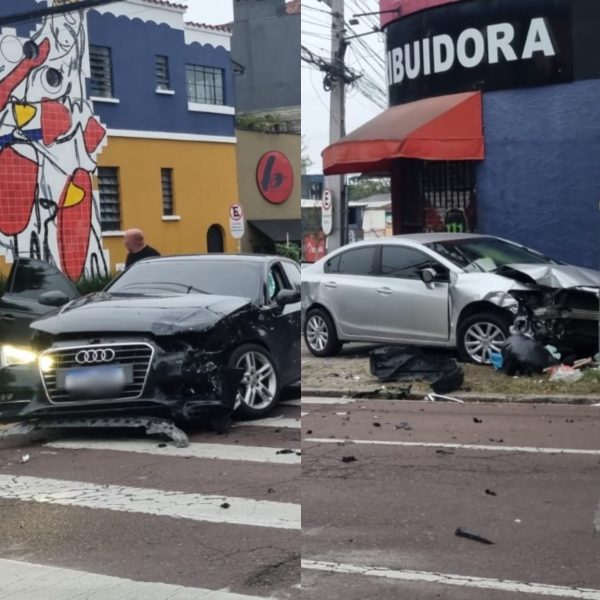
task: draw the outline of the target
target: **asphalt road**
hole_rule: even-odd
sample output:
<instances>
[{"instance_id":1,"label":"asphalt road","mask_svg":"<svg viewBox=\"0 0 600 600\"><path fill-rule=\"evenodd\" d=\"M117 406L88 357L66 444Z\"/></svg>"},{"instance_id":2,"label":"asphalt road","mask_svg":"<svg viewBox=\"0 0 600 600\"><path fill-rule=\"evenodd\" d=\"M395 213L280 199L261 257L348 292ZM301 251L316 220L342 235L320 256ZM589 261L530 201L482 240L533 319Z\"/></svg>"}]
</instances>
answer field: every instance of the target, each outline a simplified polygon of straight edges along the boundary
<instances>
[{"instance_id":1,"label":"asphalt road","mask_svg":"<svg viewBox=\"0 0 600 600\"><path fill-rule=\"evenodd\" d=\"M10 438L0 443L0 599L18 600L195 600L237 600L261 598L295 599L300 595L300 406L293 393L266 421L238 423L227 436L205 431L190 432L190 448L179 449L158 439L127 433L77 431L49 437L45 442L29 443L21 438Z\"/></svg>"},{"instance_id":2,"label":"asphalt road","mask_svg":"<svg viewBox=\"0 0 600 600\"><path fill-rule=\"evenodd\" d=\"M600 407L499 405L357 400L344 404L333 398L303 398L302 519L302 582L304 599L450 600L540 599L546 597L600 599ZM494 543L486 544L454 534L459 527Z\"/></svg>"}]
</instances>

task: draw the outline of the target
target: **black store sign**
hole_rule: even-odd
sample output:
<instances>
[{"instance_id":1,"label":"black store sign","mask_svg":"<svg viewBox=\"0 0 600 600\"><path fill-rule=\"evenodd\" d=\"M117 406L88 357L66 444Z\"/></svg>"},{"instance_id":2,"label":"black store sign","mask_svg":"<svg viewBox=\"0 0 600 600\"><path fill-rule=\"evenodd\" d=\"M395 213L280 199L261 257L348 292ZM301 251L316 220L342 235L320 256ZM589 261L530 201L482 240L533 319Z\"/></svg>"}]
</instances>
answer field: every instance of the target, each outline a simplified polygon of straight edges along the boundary
<instances>
[{"instance_id":1,"label":"black store sign","mask_svg":"<svg viewBox=\"0 0 600 600\"><path fill-rule=\"evenodd\" d=\"M594 15L588 14L599 10L589 9L589 5L600 5L600 0L467 0L413 14L387 25L387 57L390 106L427 97L472 90L491 90L572 82L577 73L574 58L578 55L581 63L589 63L591 59L600 65L600 54L590 57L586 55L586 48L581 47L574 49L574 36L584 27L592 27ZM588 35L588 41L598 38L598 29L594 26L595 36Z\"/></svg>"}]
</instances>

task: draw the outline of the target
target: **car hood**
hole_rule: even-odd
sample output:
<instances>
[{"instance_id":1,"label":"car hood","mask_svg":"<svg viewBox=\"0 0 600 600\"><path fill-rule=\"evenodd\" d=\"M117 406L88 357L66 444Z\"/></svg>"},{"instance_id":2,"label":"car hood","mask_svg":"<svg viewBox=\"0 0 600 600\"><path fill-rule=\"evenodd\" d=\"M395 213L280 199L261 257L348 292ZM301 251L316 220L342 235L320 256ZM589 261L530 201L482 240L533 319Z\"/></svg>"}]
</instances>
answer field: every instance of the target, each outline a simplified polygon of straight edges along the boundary
<instances>
[{"instance_id":1,"label":"car hood","mask_svg":"<svg viewBox=\"0 0 600 600\"><path fill-rule=\"evenodd\" d=\"M496 271L497 274L546 287L550 288L561 289L584 287L589 288L598 288L600 285L600 271L586 268L569 265L537 264L510 264L502 267Z\"/></svg>"},{"instance_id":2,"label":"car hood","mask_svg":"<svg viewBox=\"0 0 600 600\"><path fill-rule=\"evenodd\" d=\"M54 335L76 333L101 332L114 332L143 333L157 335L171 335L206 331L224 318L251 306L251 301L246 298L200 294L193 294L166 296L135 296L113 295L106 293L96 293L74 300L59 311L34 322L32 328Z\"/></svg>"}]
</instances>

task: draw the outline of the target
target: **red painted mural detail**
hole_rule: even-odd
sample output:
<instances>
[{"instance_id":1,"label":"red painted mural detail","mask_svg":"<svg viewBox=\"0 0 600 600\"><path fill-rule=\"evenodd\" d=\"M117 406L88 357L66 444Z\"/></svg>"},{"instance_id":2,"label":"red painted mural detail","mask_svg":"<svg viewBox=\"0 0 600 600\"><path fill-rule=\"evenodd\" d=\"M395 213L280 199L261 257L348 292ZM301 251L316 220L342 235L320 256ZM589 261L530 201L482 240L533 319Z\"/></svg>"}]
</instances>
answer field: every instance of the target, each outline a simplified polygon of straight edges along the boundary
<instances>
[{"instance_id":1,"label":"red painted mural detail","mask_svg":"<svg viewBox=\"0 0 600 600\"><path fill-rule=\"evenodd\" d=\"M312 263L326 255L326 235L322 232L317 233L306 234L303 239L303 261Z\"/></svg>"},{"instance_id":2,"label":"red painted mural detail","mask_svg":"<svg viewBox=\"0 0 600 600\"><path fill-rule=\"evenodd\" d=\"M58 101L42 99L42 111L41 120L43 140L45 145L49 145L53 143L60 137L64 135L71 129L72 123L72 116L68 108Z\"/></svg>"},{"instance_id":3,"label":"red painted mural detail","mask_svg":"<svg viewBox=\"0 0 600 600\"><path fill-rule=\"evenodd\" d=\"M79 168L68 181L60 198L58 217L58 243L60 262L65 273L73 280L79 279L82 274L86 261L90 239L93 196L91 174Z\"/></svg>"},{"instance_id":4,"label":"red painted mural detail","mask_svg":"<svg viewBox=\"0 0 600 600\"><path fill-rule=\"evenodd\" d=\"M381 26L383 27L390 22L402 17L421 10L455 2L461 0L380 0L381 22ZM399 12L386 12L389 11L395 11L399 8Z\"/></svg>"},{"instance_id":5,"label":"red painted mural detail","mask_svg":"<svg viewBox=\"0 0 600 600\"><path fill-rule=\"evenodd\" d=\"M257 169L257 184L261 193L266 200L274 204L280 204L286 201L291 194L294 183L294 178L292 165L286 155L281 152L273 151L264 154L259 161Z\"/></svg>"},{"instance_id":6,"label":"red painted mural detail","mask_svg":"<svg viewBox=\"0 0 600 600\"><path fill-rule=\"evenodd\" d=\"M0 150L0 205L2 209L0 213L0 232L5 235L12 236L20 233L28 226L35 200L38 175L38 167L37 163L24 157L10 147ZM13 175L19 173L18 178Z\"/></svg>"},{"instance_id":7,"label":"red painted mural detail","mask_svg":"<svg viewBox=\"0 0 600 600\"><path fill-rule=\"evenodd\" d=\"M77 12L68 16L58 15L47 17L28 39L21 39L5 32L0 36L0 227L0 254L10 263L21 255L53 262L75 281L85 274L92 277L109 274L108 257L102 245L102 235L98 210L92 186L92 174L96 170L98 156L107 137L107 132L94 115L92 103L86 98L86 80L89 65L87 34L83 17Z\"/></svg>"},{"instance_id":8,"label":"red painted mural detail","mask_svg":"<svg viewBox=\"0 0 600 600\"><path fill-rule=\"evenodd\" d=\"M84 139L86 150L89 154L94 153L105 137L106 135L106 129L100 124L96 118L90 117L86 125L84 132Z\"/></svg>"}]
</instances>

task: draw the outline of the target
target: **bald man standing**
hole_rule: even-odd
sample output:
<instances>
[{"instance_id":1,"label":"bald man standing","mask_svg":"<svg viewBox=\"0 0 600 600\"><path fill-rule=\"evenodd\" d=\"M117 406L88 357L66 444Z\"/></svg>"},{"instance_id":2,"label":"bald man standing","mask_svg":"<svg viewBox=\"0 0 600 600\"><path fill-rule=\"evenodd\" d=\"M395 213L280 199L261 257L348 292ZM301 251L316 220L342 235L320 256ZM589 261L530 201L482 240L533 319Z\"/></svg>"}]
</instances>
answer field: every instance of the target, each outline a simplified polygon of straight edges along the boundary
<instances>
[{"instance_id":1,"label":"bald man standing","mask_svg":"<svg viewBox=\"0 0 600 600\"><path fill-rule=\"evenodd\" d=\"M146 258L160 256L160 254L157 250L146 244L142 230L138 229L128 229L124 235L124 244L128 251L128 254L126 259L125 268L129 267L136 262Z\"/></svg>"}]
</instances>

